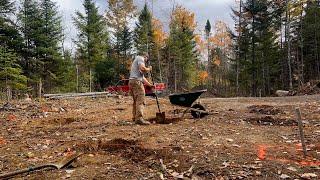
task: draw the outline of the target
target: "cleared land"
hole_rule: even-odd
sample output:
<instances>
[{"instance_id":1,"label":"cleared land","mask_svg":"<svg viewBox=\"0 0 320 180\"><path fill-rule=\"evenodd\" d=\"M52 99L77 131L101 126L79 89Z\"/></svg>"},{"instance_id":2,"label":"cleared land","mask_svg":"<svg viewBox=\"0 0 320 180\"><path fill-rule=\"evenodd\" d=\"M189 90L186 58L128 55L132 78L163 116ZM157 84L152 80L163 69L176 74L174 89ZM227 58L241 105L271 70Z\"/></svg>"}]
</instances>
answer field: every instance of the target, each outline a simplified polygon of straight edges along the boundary
<instances>
[{"instance_id":1,"label":"cleared land","mask_svg":"<svg viewBox=\"0 0 320 180\"><path fill-rule=\"evenodd\" d=\"M291 179L304 177L318 179L320 174L320 96L305 96L303 97L273 98L243 98L223 99L209 98L200 100L212 114L201 120L192 119L189 113L184 119L168 124L155 124L148 126L140 126L131 123L131 97L85 98L62 100L53 100L42 102L28 102L22 101L14 102L9 106L0 109L1 128L0 135L0 172L2 173L50 162L56 162L75 152L85 152L68 170L44 170L22 175L16 178L37 179L158 179L162 178L173 179L177 177L205 179L277 179L286 177ZM303 158L302 148L300 143L294 108L301 108L308 154L308 158ZM174 112L180 112L181 108L172 106L167 99L161 99L161 105L169 118L177 120ZM157 110L155 99L147 99L146 118L153 119Z\"/></svg>"}]
</instances>

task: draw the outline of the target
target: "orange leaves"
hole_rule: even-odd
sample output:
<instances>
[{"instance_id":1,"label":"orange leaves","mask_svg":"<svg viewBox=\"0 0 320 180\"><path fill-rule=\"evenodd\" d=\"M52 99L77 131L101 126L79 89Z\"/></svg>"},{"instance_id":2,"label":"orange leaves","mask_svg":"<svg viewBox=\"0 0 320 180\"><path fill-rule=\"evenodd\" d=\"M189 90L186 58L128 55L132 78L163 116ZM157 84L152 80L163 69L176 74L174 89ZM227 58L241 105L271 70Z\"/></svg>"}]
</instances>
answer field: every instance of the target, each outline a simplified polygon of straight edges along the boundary
<instances>
[{"instance_id":1,"label":"orange leaves","mask_svg":"<svg viewBox=\"0 0 320 180\"><path fill-rule=\"evenodd\" d=\"M0 137L0 145L5 145L7 143L5 139L2 137Z\"/></svg>"},{"instance_id":2,"label":"orange leaves","mask_svg":"<svg viewBox=\"0 0 320 180\"><path fill-rule=\"evenodd\" d=\"M198 77L200 84L204 84L205 82L208 78L208 73L205 71L200 71L198 75Z\"/></svg>"},{"instance_id":3,"label":"orange leaves","mask_svg":"<svg viewBox=\"0 0 320 180\"><path fill-rule=\"evenodd\" d=\"M154 40L157 46L160 47L164 45L165 43L166 35L164 31L163 30L163 25L161 21L155 18L152 19L153 30Z\"/></svg>"},{"instance_id":4,"label":"orange leaves","mask_svg":"<svg viewBox=\"0 0 320 180\"><path fill-rule=\"evenodd\" d=\"M197 47L200 53L201 51L202 53L205 52L205 51L207 48L205 41L202 39L200 35L195 35L195 41L197 45Z\"/></svg>"},{"instance_id":5,"label":"orange leaves","mask_svg":"<svg viewBox=\"0 0 320 180\"><path fill-rule=\"evenodd\" d=\"M208 40L212 43L213 47L214 46L221 49L222 50L226 51L231 47L232 41L228 31L228 28L226 23L222 21L217 21L215 24L215 35Z\"/></svg>"},{"instance_id":6,"label":"orange leaves","mask_svg":"<svg viewBox=\"0 0 320 180\"><path fill-rule=\"evenodd\" d=\"M213 60L213 64L217 65L215 66L220 66L221 62L221 59L217 56L215 56Z\"/></svg>"},{"instance_id":7,"label":"orange leaves","mask_svg":"<svg viewBox=\"0 0 320 180\"><path fill-rule=\"evenodd\" d=\"M7 117L8 121L15 121L17 119L15 115L11 114L10 113Z\"/></svg>"},{"instance_id":8,"label":"orange leaves","mask_svg":"<svg viewBox=\"0 0 320 180\"><path fill-rule=\"evenodd\" d=\"M190 12L186 9L181 6L177 6L172 15L173 22L170 24L174 26L177 25L177 27L182 28L188 28L192 30L195 30L196 26L197 26L195 20L195 14L191 12Z\"/></svg>"}]
</instances>

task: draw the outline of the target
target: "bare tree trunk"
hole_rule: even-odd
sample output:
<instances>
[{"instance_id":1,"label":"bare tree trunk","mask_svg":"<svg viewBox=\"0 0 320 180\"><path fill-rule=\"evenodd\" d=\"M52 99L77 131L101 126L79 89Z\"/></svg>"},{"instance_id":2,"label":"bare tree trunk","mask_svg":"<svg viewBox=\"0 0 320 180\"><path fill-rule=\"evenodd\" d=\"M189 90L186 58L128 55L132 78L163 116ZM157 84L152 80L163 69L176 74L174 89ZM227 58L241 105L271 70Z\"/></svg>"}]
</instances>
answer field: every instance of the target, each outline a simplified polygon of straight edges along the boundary
<instances>
[{"instance_id":1,"label":"bare tree trunk","mask_svg":"<svg viewBox=\"0 0 320 180\"><path fill-rule=\"evenodd\" d=\"M76 80L77 92L79 92L79 67L77 63L76 65Z\"/></svg>"},{"instance_id":2,"label":"bare tree trunk","mask_svg":"<svg viewBox=\"0 0 320 180\"><path fill-rule=\"evenodd\" d=\"M42 96L42 79L40 76L39 83L39 87L38 96L40 100Z\"/></svg>"},{"instance_id":3,"label":"bare tree trunk","mask_svg":"<svg viewBox=\"0 0 320 180\"><path fill-rule=\"evenodd\" d=\"M291 40L290 36L291 30L290 32L291 27L289 7L289 0L286 0L286 24L287 28L286 29L287 43L288 49L287 56L287 60L289 75L289 88L292 89L293 89L293 82L292 75L291 58Z\"/></svg>"},{"instance_id":4,"label":"bare tree trunk","mask_svg":"<svg viewBox=\"0 0 320 180\"><path fill-rule=\"evenodd\" d=\"M318 38L316 28L314 34L315 38L314 36L315 42L315 47L316 53L315 51L316 58L317 72L318 80L320 77L320 66L319 57L318 42ZM316 26L317 22L317 16L315 11L314 16L314 23Z\"/></svg>"},{"instance_id":5,"label":"bare tree trunk","mask_svg":"<svg viewBox=\"0 0 320 180\"><path fill-rule=\"evenodd\" d=\"M256 65L255 48L255 15L253 15L252 28L252 65L254 66ZM257 85L256 81L257 75L256 68L253 68L252 79L252 95L255 96L257 95ZM255 0L252 0L253 8L255 5Z\"/></svg>"},{"instance_id":6,"label":"bare tree trunk","mask_svg":"<svg viewBox=\"0 0 320 180\"><path fill-rule=\"evenodd\" d=\"M162 73L161 65L160 56L160 52L158 47L157 49L157 53L158 65L159 71L160 81L163 82Z\"/></svg>"},{"instance_id":7,"label":"bare tree trunk","mask_svg":"<svg viewBox=\"0 0 320 180\"><path fill-rule=\"evenodd\" d=\"M242 28L241 24L242 10L242 0L240 0L239 5L239 28L238 32L239 30L238 39L238 56L236 62L236 96L239 96L239 79L240 69L239 65L240 67L241 50L241 37L242 33L241 32Z\"/></svg>"},{"instance_id":8,"label":"bare tree trunk","mask_svg":"<svg viewBox=\"0 0 320 180\"><path fill-rule=\"evenodd\" d=\"M89 87L90 85L89 90L91 93L92 91L92 70L90 66L89 75Z\"/></svg>"},{"instance_id":9,"label":"bare tree trunk","mask_svg":"<svg viewBox=\"0 0 320 180\"><path fill-rule=\"evenodd\" d=\"M300 25L301 25L300 29L300 33L301 49L300 48L301 52L301 72L300 72L301 74L299 79L302 85L303 83L304 85L304 51L303 53L304 49L303 38L302 34L303 30L303 11L301 11L300 18ZM303 1L301 4L301 8L303 9L304 5Z\"/></svg>"}]
</instances>

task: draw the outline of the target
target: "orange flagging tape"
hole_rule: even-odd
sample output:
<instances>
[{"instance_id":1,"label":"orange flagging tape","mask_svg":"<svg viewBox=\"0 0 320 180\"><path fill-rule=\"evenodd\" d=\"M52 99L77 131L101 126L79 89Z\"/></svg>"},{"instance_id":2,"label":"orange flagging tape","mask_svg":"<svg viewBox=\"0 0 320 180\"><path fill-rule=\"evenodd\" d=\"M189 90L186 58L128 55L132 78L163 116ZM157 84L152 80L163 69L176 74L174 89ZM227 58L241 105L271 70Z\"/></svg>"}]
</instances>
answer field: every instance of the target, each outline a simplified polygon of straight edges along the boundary
<instances>
[{"instance_id":1,"label":"orange flagging tape","mask_svg":"<svg viewBox=\"0 0 320 180\"><path fill-rule=\"evenodd\" d=\"M260 160L268 160L277 162L284 163L298 164L302 166L320 166L320 161L314 161L310 159L311 160L304 160L298 161L300 160L293 160L280 158L276 158L267 156L268 155L267 152L268 149L279 149L279 146L275 146L265 145L261 144L263 145L258 145L257 150L257 155ZM299 150L298 148L301 146L297 145L296 146L296 151L300 151Z\"/></svg>"}]
</instances>

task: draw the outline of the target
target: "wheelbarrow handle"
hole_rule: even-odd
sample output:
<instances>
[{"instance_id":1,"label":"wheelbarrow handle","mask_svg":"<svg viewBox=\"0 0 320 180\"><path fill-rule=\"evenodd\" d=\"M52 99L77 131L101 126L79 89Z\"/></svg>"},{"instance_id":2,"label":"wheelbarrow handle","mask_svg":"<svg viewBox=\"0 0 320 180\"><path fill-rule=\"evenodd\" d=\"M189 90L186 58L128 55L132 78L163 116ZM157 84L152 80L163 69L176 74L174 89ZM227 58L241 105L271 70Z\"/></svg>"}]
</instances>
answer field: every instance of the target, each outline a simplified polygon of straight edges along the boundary
<instances>
[{"instance_id":1,"label":"wheelbarrow handle","mask_svg":"<svg viewBox=\"0 0 320 180\"><path fill-rule=\"evenodd\" d=\"M14 176L25 173L34 171L46 168L58 169L57 168L55 165L51 164L46 164L44 165L40 165L27 168L19 170L12 172L1 174L0 175L0 179L6 179L11 177Z\"/></svg>"}]
</instances>

